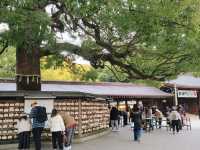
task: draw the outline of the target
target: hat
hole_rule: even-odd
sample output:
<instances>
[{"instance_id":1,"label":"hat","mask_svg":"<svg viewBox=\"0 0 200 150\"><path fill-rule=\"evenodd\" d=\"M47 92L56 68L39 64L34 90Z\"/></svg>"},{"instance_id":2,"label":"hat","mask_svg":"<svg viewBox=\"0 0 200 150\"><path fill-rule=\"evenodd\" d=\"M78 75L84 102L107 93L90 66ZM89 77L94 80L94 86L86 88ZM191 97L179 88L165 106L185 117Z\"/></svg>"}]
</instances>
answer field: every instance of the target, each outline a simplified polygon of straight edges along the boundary
<instances>
[{"instance_id":1,"label":"hat","mask_svg":"<svg viewBox=\"0 0 200 150\"><path fill-rule=\"evenodd\" d=\"M31 106L38 104L37 101L33 101L31 104Z\"/></svg>"}]
</instances>

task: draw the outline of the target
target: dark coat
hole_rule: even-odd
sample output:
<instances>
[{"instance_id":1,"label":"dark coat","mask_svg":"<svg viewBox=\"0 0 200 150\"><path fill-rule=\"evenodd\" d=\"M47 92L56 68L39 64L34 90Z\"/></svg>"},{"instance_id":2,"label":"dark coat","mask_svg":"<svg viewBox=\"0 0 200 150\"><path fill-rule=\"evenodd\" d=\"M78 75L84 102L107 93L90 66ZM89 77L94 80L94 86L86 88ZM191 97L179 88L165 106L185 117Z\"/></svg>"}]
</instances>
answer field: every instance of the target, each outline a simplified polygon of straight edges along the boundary
<instances>
[{"instance_id":1,"label":"dark coat","mask_svg":"<svg viewBox=\"0 0 200 150\"><path fill-rule=\"evenodd\" d=\"M142 124L142 117L141 112L133 112L131 116L131 117L132 122L134 122L134 128L136 129L140 129Z\"/></svg>"},{"instance_id":2,"label":"dark coat","mask_svg":"<svg viewBox=\"0 0 200 150\"><path fill-rule=\"evenodd\" d=\"M110 120L118 120L119 118L119 112L116 107L112 107L110 114Z\"/></svg>"}]
</instances>

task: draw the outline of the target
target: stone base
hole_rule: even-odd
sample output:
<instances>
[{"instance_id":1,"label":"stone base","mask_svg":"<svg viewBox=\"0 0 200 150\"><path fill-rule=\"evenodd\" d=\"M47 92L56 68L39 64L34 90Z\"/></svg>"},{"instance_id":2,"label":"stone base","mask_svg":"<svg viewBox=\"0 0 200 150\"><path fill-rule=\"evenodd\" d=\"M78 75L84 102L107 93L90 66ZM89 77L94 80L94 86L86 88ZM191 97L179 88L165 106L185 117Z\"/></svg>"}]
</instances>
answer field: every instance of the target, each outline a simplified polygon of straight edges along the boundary
<instances>
[{"instance_id":1,"label":"stone base","mask_svg":"<svg viewBox=\"0 0 200 150\"><path fill-rule=\"evenodd\" d=\"M106 131L100 132L96 134L91 135L79 138L78 137L74 138L73 143L80 143L90 140L106 135L110 133L112 131L109 129L104 130ZM0 150L12 150L17 149L18 145L19 144L14 143L16 144L4 144L0 145ZM42 145L46 147L49 146L47 147L51 147L51 145L52 145L50 141L45 141L47 142L42 142ZM32 142L31 144L31 148L33 145L33 141L31 141Z\"/></svg>"}]
</instances>

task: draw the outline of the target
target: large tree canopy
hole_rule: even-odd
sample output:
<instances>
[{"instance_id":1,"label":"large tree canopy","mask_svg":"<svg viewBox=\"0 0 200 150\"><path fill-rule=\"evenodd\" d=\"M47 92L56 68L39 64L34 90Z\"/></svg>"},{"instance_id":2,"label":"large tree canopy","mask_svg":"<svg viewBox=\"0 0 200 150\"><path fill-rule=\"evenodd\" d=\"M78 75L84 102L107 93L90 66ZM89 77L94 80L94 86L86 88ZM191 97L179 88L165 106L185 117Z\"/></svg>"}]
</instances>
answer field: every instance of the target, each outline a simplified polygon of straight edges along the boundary
<instances>
[{"instance_id":1,"label":"large tree canopy","mask_svg":"<svg viewBox=\"0 0 200 150\"><path fill-rule=\"evenodd\" d=\"M16 64L15 55L15 50L14 48L10 48L8 49L1 55L0 56L0 78L11 78L15 77L15 62Z\"/></svg>"},{"instance_id":2,"label":"large tree canopy","mask_svg":"<svg viewBox=\"0 0 200 150\"><path fill-rule=\"evenodd\" d=\"M39 56L58 55L64 50L81 56L90 61L92 65L96 68L108 66L112 66L113 71L122 73L129 79L144 79L163 80L171 76L190 70L192 65L198 62L199 44L199 24L198 9L199 5L198 1L190 0L100 0L33 0L0 0L0 23L7 23L10 30L0 33L1 48L0 54L10 45L26 50L31 55L35 50L39 51ZM59 32L68 32L72 36L79 36L82 40L81 46L77 46L66 42L58 43L55 34Z\"/></svg>"}]
</instances>

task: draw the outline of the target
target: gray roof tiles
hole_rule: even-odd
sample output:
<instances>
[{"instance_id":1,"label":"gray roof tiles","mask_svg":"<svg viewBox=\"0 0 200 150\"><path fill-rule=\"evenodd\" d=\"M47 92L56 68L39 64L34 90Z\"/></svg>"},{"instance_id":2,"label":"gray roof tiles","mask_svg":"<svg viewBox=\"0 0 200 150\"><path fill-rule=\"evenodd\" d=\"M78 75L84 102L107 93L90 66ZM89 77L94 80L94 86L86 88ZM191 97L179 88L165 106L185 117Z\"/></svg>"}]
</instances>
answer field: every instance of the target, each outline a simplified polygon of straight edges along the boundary
<instances>
[{"instance_id":1,"label":"gray roof tiles","mask_svg":"<svg viewBox=\"0 0 200 150\"><path fill-rule=\"evenodd\" d=\"M106 82L102 83L95 83L77 82L43 82L42 87L42 91L64 92L80 92L93 94L97 95L108 96L120 96L130 97L157 98L163 98L172 97L172 95L164 92L158 89L158 88L140 85L133 84L129 83L110 83ZM4 82L1 83L1 80L0 83L0 91L16 91L16 83Z\"/></svg>"},{"instance_id":2,"label":"gray roof tiles","mask_svg":"<svg viewBox=\"0 0 200 150\"><path fill-rule=\"evenodd\" d=\"M174 86L176 84L177 87L184 88L193 88L200 89L200 78L192 76L193 75L181 75L176 78L178 79L171 80L167 82L166 81L166 85L169 85Z\"/></svg>"}]
</instances>

